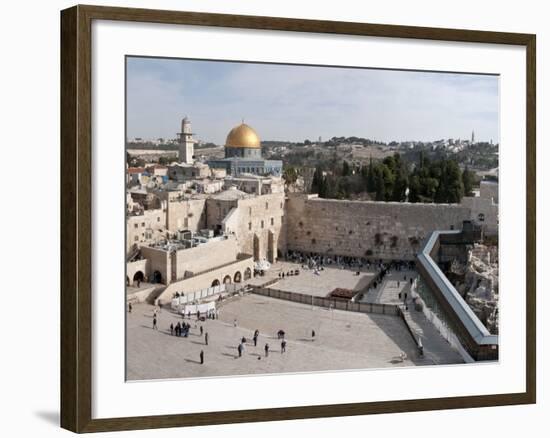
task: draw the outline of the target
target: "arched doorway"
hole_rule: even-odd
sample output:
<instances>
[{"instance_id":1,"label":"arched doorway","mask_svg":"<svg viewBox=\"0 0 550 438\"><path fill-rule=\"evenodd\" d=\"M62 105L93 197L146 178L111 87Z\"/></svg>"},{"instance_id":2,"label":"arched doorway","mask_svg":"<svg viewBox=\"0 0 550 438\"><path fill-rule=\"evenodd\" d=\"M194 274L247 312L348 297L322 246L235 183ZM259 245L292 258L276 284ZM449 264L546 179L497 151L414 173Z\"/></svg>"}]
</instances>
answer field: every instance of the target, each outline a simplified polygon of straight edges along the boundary
<instances>
[{"instance_id":1,"label":"arched doorway","mask_svg":"<svg viewBox=\"0 0 550 438\"><path fill-rule=\"evenodd\" d=\"M235 282L233 283L240 283L241 281L241 272L237 271L234 275L233 281Z\"/></svg>"},{"instance_id":2,"label":"arched doorway","mask_svg":"<svg viewBox=\"0 0 550 438\"><path fill-rule=\"evenodd\" d=\"M246 270L244 272L244 279L245 281L250 279L252 275L252 272L250 268L246 268Z\"/></svg>"},{"instance_id":3,"label":"arched doorway","mask_svg":"<svg viewBox=\"0 0 550 438\"><path fill-rule=\"evenodd\" d=\"M274 233L271 231L269 231L268 236L267 258L270 263L275 263L275 255L274 242L275 238L274 237Z\"/></svg>"},{"instance_id":4,"label":"arched doorway","mask_svg":"<svg viewBox=\"0 0 550 438\"><path fill-rule=\"evenodd\" d=\"M153 283L161 283L162 281L162 275L159 270L155 271L154 270L153 277Z\"/></svg>"},{"instance_id":5,"label":"arched doorway","mask_svg":"<svg viewBox=\"0 0 550 438\"><path fill-rule=\"evenodd\" d=\"M144 280L144 275L142 271L138 271L134 274L133 278L133 282L143 282Z\"/></svg>"},{"instance_id":6,"label":"arched doorway","mask_svg":"<svg viewBox=\"0 0 550 438\"><path fill-rule=\"evenodd\" d=\"M223 280L223 283L226 284L231 284L231 277L230 275L226 275Z\"/></svg>"},{"instance_id":7,"label":"arched doorway","mask_svg":"<svg viewBox=\"0 0 550 438\"><path fill-rule=\"evenodd\" d=\"M212 282L211 287L215 287L220 285L220 281L217 279L216 279Z\"/></svg>"},{"instance_id":8,"label":"arched doorway","mask_svg":"<svg viewBox=\"0 0 550 438\"><path fill-rule=\"evenodd\" d=\"M258 261L260 258L260 241L258 235L254 235L253 244L253 256L255 261Z\"/></svg>"}]
</instances>

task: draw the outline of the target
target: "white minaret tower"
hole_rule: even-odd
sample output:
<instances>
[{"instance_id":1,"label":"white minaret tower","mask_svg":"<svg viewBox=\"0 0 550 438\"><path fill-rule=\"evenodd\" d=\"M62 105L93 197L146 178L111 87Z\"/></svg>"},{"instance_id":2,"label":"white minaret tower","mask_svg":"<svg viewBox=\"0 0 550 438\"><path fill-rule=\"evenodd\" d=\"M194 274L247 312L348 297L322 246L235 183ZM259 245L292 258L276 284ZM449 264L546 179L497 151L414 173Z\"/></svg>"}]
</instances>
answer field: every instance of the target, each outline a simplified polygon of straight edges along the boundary
<instances>
[{"instance_id":1,"label":"white minaret tower","mask_svg":"<svg viewBox=\"0 0 550 438\"><path fill-rule=\"evenodd\" d=\"M192 137L193 133L191 131L191 125L189 120L186 115L183 119L181 123L181 132L177 134L179 143L179 162L190 164L193 164L194 146L195 141Z\"/></svg>"}]
</instances>

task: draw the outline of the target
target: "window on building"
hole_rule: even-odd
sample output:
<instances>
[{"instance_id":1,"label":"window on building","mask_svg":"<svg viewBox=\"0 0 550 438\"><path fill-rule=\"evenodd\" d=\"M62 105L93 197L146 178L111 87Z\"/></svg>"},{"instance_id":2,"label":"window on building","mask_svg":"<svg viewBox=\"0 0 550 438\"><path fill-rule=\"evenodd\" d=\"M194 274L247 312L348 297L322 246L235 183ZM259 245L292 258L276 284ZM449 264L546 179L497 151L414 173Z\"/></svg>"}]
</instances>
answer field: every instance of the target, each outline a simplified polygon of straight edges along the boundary
<instances>
[{"instance_id":1,"label":"window on building","mask_svg":"<svg viewBox=\"0 0 550 438\"><path fill-rule=\"evenodd\" d=\"M136 235L134 238L134 241L138 241L139 239L140 238Z\"/></svg>"},{"instance_id":2,"label":"window on building","mask_svg":"<svg viewBox=\"0 0 550 438\"><path fill-rule=\"evenodd\" d=\"M269 206L268 202L266 202L265 205L266 210L268 210Z\"/></svg>"},{"instance_id":3,"label":"window on building","mask_svg":"<svg viewBox=\"0 0 550 438\"><path fill-rule=\"evenodd\" d=\"M249 222L248 225L248 229L251 230L252 228L252 222Z\"/></svg>"},{"instance_id":4,"label":"window on building","mask_svg":"<svg viewBox=\"0 0 550 438\"><path fill-rule=\"evenodd\" d=\"M160 222L160 217L157 217L157 222Z\"/></svg>"},{"instance_id":5,"label":"window on building","mask_svg":"<svg viewBox=\"0 0 550 438\"><path fill-rule=\"evenodd\" d=\"M283 209L283 204L281 201L280 206L280 208Z\"/></svg>"},{"instance_id":6,"label":"window on building","mask_svg":"<svg viewBox=\"0 0 550 438\"><path fill-rule=\"evenodd\" d=\"M274 223L274 218L271 218L271 224L273 227Z\"/></svg>"},{"instance_id":7,"label":"window on building","mask_svg":"<svg viewBox=\"0 0 550 438\"><path fill-rule=\"evenodd\" d=\"M261 227L263 230L264 226L264 222L265 221L261 220Z\"/></svg>"},{"instance_id":8,"label":"window on building","mask_svg":"<svg viewBox=\"0 0 550 438\"><path fill-rule=\"evenodd\" d=\"M138 224L136 222L134 225L134 228L138 229L136 228L138 228Z\"/></svg>"},{"instance_id":9,"label":"window on building","mask_svg":"<svg viewBox=\"0 0 550 438\"><path fill-rule=\"evenodd\" d=\"M144 222L140 225L143 227L145 227L145 222Z\"/></svg>"}]
</instances>

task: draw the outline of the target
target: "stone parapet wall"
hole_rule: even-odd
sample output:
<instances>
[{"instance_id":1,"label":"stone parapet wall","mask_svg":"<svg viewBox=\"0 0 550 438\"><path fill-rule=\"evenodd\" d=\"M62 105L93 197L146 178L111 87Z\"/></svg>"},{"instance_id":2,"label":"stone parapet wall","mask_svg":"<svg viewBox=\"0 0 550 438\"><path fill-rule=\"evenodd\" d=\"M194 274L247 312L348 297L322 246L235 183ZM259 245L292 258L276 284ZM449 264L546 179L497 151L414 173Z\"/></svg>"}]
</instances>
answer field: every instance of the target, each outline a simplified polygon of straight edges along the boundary
<instances>
[{"instance_id":1,"label":"stone parapet wall","mask_svg":"<svg viewBox=\"0 0 550 438\"><path fill-rule=\"evenodd\" d=\"M237 272L241 273L241 278L244 279L244 274L247 268L253 273L253 259L250 257L243 260L238 260L233 263L208 272L185 279L171 283L157 298L157 302L159 301L164 304L169 303L176 292L180 293L188 293L207 288L212 286L213 282L217 280L219 284L223 284L225 276L230 276L232 284Z\"/></svg>"},{"instance_id":2,"label":"stone parapet wall","mask_svg":"<svg viewBox=\"0 0 550 438\"><path fill-rule=\"evenodd\" d=\"M177 280L183 279L187 274L192 275L210 269L211 267L220 266L236 260L238 255L238 249L237 242L234 236L227 236L227 238L222 238L219 240L213 240L193 248L182 249L176 252L174 259L175 264L172 268L175 272Z\"/></svg>"}]
</instances>

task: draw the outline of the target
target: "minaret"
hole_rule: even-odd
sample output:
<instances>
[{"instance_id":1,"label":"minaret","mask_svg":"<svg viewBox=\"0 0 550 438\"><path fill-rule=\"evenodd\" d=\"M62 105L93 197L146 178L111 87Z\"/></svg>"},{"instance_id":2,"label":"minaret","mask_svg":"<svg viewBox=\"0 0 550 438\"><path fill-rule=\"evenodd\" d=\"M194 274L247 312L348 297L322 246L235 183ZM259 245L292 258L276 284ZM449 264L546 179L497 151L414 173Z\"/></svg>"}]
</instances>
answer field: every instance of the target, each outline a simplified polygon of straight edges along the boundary
<instances>
[{"instance_id":1,"label":"minaret","mask_svg":"<svg viewBox=\"0 0 550 438\"><path fill-rule=\"evenodd\" d=\"M189 120L186 115L183 119L181 123L181 132L176 135L178 135L179 149L179 162L190 164L193 164L194 146L195 140L192 138L191 125Z\"/></svg>"},{"instance_id":2,"label":"minaret","mask_svg":"<svg viewBox=\"0 0 550 438\"><path fill-rule=\"evenodd\" d=\"M475 138L474 131L472 131L471 138L471 144L473 145L475 142Z\"/></svg>"}]
</instances>

